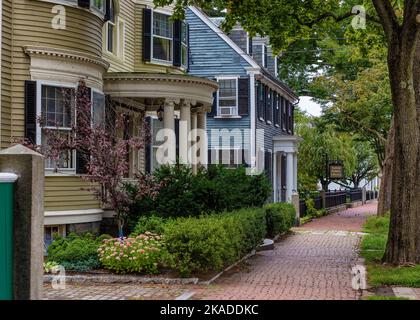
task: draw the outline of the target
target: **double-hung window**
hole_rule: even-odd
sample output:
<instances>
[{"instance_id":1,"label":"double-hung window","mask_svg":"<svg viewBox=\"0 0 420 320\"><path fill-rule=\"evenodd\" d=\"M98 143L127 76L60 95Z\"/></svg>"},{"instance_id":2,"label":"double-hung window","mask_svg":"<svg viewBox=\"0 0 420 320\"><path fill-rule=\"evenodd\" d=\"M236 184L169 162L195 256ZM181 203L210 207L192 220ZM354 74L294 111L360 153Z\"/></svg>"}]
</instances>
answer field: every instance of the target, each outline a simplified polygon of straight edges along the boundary
<instances>
[{"instance_id":1,"label":"double-hung window","mask_svg":"<svg viewBox=\"0 0 420 320\"><path fill-rule=\"evenodd\" d=\"M41 144L48 149L48 143L52 143L47 138L45 134L45 130L58 130L52 136L56 134L61 138L66 137L71 141L72 127L74 119L75 108L74 89L47 85L41 85L41 115L44 130L41 133ZM46 158L45 168L53 170L58 167L65 170L75 170L75 152L71 150L62 152L56 159Z\"/></svg>"},{"instance_id":2,"label":"double-hung window","mask_svg":"<svg viewBox=\"0 0 420 320\"><path fill-rule=\"evenodd\" d=\"M168 62L172 62L173 58L173 52L172 54L173 46L173 24L169 16L158 12L153 12L152 35L152 59Z\"/></svg>"},{"instance_id":3,"label":"double-hung window","mask_svg":"<svg viewBox=\"0 0 420 320\"><path fill-rule=\"evenodd\" d=\"M92 101L91 105L92 109L92 124L93 126L97 126L104 125L105 123L105 98L104 94L101 93L94 90L92 90Z\"/></svg>"},{"instance_id":4,"label":"double-hung window","mask_svg":"<svg viewBox=\"0 0 420 320\"><path fill-rule=\"evenodd\" d=\"M217 102L218 100L218 116L238 116L238 78L222 78L218 80L219 86L218 97Z\"/></svg>"},{"instance_id":5,"label":"double-hung window","mask_svg":"<svg viewBox=\"0 0 420 320\"><path fill-rule=\"evenodd\" d=\"M105 5L104 4L105 0L91 0L91 7L98 11L102 13L104 13L105 9Z\"/></svg>"}]
</instances>

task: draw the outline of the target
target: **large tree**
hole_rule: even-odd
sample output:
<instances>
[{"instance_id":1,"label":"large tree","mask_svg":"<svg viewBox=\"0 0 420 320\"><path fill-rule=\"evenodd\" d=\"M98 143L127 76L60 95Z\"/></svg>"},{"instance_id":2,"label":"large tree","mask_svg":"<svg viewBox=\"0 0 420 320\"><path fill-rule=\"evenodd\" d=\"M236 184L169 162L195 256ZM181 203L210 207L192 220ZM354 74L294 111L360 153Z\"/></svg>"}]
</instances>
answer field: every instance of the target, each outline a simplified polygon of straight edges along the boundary
<instances>
[{"instance_id":1,"label":"large tree","mask_svg":"<svg viewBox=\"0 0 420 320\"><path fill-rule=\"evenodd\" d=\"M373 0L369 1L313 0L244 0L240 1L230 0L154 0L157 5L167 5L175 2L178 15L182 17L184 7L190 4L209 8L228 9L224 26L230 29L237 21L250 32L269 36L274 47L278 49L284 48L297 39L308 37L315 31L321 36L329 31L330 26L360 14L360 7L353 11L353 6L361 3L365 4L367 11L365 16L369 22L374 22L367 27L377 28L379 23L388 48L387 56L394 113L395 136L393 166L393 180L391 202L391 225L384 262L399 264L420 263L420 109L420 81L418 75L420 56L417 46L420 36L420 0Z\"/></svg>"}]
</instances>

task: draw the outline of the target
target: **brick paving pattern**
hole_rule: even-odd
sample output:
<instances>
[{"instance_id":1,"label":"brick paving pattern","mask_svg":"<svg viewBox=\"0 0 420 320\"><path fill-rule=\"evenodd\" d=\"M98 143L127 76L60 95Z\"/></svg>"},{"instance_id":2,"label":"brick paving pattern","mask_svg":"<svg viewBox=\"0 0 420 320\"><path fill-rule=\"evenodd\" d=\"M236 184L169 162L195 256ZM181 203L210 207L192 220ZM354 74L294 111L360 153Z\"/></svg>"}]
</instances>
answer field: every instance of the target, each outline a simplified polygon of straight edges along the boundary
<instances>
[{"instance_id":1,"label":"brick paving pattern","mask_svg":"<svg viewBox=\"0 0 420 320\"><path fill-rule=\"evenodd\" d=\"M142 285L130 284L123 284L93 285L95 284L84 285L66 284L66 288L62 290L58 289L53 289L50 284L44 284L44 299L49 300L138 300L173 300L187 291L188 290L175 286Z\"/></svg>"},{"instance_id":2,"label":"brick paving pattern","mask_svg":"<svg viewBox=\"0 0 420 320\"><path fill-rule=\"evenodd\" d=\"M351 209L315 220L299 228L295 228L292 233L276 243L274 250L261 252L247 261L239 268L228 273L209 286L173 286L128 284L96 285L67 285L66 290L53 290L49 284L45 286L44 299L90 299L94 300L135 299L159 299L172 300L189 291L196 291L193 299L216 300L242 299L246 300L257 299L267 300L272 299L280 300L287 299L357 299L358 297L351 285L351 268L357 261L357 251L361 237L359 232L367 216L376 213L376 203Z\"/></svg>"},{"instance_id":3,"label":"brick paving pattern","mask_svg":"<svg viewBox=\"0 0 420 320\"><path fill-rule=\"evenodd\" d=\"M219 300L240 299L247 300L258 299L289 300L312 299L342 299L349 300L358 298L357 294L351 287L351 268L357 261L357 251L361 238L360 233L349 231L360 231L367 216L376 213L376 202L362 207L353 208L345 211L315 220L299 228L294 228L294 233L279 241L273 251L262 252L247 261L247 265L241 270L222 277L209 289L200 291L195 298L206 300L210 299Z\"/></svg>"}]
</instances>

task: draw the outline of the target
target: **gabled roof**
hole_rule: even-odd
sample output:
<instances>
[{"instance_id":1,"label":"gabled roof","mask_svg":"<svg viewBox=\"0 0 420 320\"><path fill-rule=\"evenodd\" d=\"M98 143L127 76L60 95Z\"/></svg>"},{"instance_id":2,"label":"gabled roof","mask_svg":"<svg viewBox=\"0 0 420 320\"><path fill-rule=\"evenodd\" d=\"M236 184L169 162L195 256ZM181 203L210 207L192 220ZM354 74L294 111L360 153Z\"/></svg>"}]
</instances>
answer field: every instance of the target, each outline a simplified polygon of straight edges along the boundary
<instances>
[{"instance_id":1,"label":"gabled roof","mask_svg":"<svg viewBox=\"0 0 420 320\"><path fill-rule=\"evenodd\" d=\"M232 40L216 25L208 16L199 9L198 8L193 6L189 6L189 9L197 16L210 28L221 38L234 50L249 64L254 68L260 68L260 66L246 53Z\"/></svg>"},{"instance_id":2,"label":"gabled roof","mask_svg":"<svg viewBox=\"0 0 420 320\"><path fill-rule=\"evenodd\" d=\"M208 16L198 8L193 6L189 6L189 9L207 25L211 29L221 38L234 50L247 62L249 63L251 67L260 71L261 75L265 77L270 80L270 82L274 84L281 89L293 99L297 100L298 98L291 88L274 76L267 70L259 64L249 55L245 52L228 36L219 28L224 19L223 17L211 18Z\"/></svg>"}]
</instances>

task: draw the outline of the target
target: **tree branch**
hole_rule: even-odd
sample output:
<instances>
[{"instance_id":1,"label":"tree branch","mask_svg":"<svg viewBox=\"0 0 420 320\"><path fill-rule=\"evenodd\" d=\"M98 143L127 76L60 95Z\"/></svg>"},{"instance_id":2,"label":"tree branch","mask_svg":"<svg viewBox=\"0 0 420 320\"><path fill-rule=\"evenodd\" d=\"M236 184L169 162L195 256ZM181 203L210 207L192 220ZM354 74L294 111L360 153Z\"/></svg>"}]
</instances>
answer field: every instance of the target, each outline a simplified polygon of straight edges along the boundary
<instances>
[{"instance_id":1,"label":"tree branch","mask_svg":"<svg viewBox=\"0 0 420 320\"><path fill-rule=\"evenodd\" d=\"M377 12L381 23L384 29L384 30L389 42L392 38L392 35L397 31L399 34L400 26L396 14L393 7L389 1L390 0L372 0L375 8Z\"/></svg>"}]
</instances>

